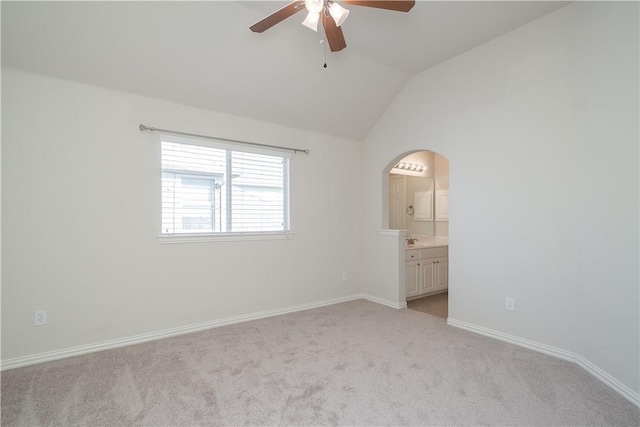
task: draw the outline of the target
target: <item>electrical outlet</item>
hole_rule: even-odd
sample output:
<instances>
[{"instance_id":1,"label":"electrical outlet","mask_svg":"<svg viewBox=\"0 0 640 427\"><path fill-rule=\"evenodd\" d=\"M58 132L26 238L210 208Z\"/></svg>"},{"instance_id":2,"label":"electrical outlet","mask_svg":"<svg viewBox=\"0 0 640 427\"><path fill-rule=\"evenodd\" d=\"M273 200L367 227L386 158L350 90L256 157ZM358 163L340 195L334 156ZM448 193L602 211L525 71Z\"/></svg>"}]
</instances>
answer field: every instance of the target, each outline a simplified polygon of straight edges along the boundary
<instances>
[{"instance_id":1,"label":"electrical outlet","mask_svg":"<svg viewBox=\"0 0 640 427\"><path fill-rule=\"evenodd\" d=\"M348 279L348 274L347 272L343 272L342 275L342 279L343 281L347 281Z\"/></svg>"},{"instance_id":2,"label":"electrical outlet","mask_svg":"<svg viewBox=\"0 0 640 427\"><path fill-rule=\"evenodd\" d=\"M515 298L513 297L507 297L506 300L505 306L506 310L511 311L515 311Z\"/></svg>"},{"instance_id":3,"label":"electrical outlet","mask_svg":"<svg viewBox=\"0 0 640 427\"><path fill-rule=\"evenodd\" d=\"M37 326L42 326L47 324L47 311L45 310L39 310L34 312L34 325Z\"/></svg>"}]
</instances>

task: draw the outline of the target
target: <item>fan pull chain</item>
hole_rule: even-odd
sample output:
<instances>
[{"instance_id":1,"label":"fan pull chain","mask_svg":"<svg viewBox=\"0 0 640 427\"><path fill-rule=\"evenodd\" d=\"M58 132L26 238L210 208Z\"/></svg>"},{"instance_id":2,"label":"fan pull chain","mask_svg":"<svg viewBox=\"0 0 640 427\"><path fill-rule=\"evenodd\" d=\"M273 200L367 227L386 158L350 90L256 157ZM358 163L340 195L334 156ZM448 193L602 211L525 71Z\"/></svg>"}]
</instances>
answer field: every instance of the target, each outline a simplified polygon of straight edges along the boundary
<instances>
[{"instance_id":1,"label":"fan pull chain","mask_svg":"<svg viewBox=\"0 0 640 427\"><path fill-rule=\"evenodd\" d=\"M327 48L326 37L325 39L321 39L321 44L325 45L324 46L324 63L323 68L327 68L326 58L327 54Z\"/></svg>"}]
</instances>

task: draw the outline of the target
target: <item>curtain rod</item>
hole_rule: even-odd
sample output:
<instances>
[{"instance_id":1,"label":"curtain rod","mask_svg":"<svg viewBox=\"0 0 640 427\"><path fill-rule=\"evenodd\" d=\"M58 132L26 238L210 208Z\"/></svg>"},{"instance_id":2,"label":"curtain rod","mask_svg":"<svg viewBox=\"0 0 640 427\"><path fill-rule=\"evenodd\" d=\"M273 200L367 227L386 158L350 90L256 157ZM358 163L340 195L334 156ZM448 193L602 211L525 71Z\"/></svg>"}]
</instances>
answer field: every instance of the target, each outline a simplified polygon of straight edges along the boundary
<instances>
[{"instance_id":1,"label":"curtain rod","mask_svg":"<svg viewBox=\"0 0 640 427\"><path fill-rule=\"evenodd\" d=\"M287 147L263 144L239 140L209 136L178 131L163 129L147 126L143 124L139 124L139 131L147 131L155 132L155 131L185 136L193 137L210 139L228 142L248 145L260 147L264 147L291 151L295 153L302 153L309 154L309 149L302 149Z\"/></svg>"}]
</instances>

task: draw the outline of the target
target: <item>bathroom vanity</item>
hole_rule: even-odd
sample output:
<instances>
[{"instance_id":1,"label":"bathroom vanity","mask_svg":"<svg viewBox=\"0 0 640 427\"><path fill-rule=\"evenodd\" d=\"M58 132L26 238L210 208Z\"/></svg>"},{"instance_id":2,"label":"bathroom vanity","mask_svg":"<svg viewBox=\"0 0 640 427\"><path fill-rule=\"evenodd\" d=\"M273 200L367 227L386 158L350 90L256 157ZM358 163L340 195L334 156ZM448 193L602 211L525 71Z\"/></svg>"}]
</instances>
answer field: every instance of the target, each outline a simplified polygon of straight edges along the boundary
<instances>
[{"instance_id":1,"label":"bathroom vanity","mask_svg":"<svg viewBox=\"0 0 640 427\"><path fill-rule=\"evenodd\" d=\"M409 299L442 292L448 289L448 243L441 241L426 242L422 243L418 242L412 245L408 245L406 251L405 278L406 294L406 298Z\"/></svg>"}]
</instances>

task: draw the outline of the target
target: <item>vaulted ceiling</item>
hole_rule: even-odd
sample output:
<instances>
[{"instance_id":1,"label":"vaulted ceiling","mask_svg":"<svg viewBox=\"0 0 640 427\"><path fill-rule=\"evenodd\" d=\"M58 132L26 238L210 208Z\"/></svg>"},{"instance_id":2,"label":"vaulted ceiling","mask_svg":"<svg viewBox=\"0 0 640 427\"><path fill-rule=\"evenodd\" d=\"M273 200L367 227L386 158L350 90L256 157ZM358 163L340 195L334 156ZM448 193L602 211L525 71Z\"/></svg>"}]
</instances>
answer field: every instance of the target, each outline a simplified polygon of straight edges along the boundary
<instances>
[{"instance_id":1,"label":"vaulted ceiling","mask_svg":"<svg viewBox=\"0 0 640 427\"><path fill-rule=\"evenodd\" d=\"M348 6L351 12L343 27L347 48L334 53L325 51L320 32L316 33L300 25L305 13L299 13L261 34L249 31L249 26L288 3L280 1L140 2L15 2L2 1L2 65L13 68L157 98L187 105L355 139L364 136L411 76L563 6L569 2L519 1L459 1L418 1L409 14L357 6Z\"/></svg>"}]
</instances>

